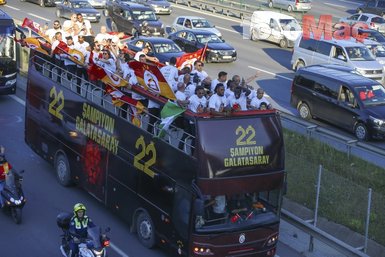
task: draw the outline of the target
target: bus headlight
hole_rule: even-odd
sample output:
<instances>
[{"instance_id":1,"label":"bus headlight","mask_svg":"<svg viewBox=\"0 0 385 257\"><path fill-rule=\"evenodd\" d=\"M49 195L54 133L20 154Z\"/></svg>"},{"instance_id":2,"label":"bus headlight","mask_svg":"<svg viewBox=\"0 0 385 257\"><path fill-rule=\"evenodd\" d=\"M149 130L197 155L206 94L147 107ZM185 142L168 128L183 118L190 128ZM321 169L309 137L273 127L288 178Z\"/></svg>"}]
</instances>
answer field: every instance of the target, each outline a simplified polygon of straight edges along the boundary
<instances>
[{"instance_id":1,"label":"bus headlight","mask_svg":"<svg viewBox=\"0 0 385 257\"><path fill-rule=\"evenodd\" d=\"M198 255L207 256L215 254L211 251L211 249L210 248L202 247L194 247L194 254Z\"/></svg>"},{"instance_id":2,"label":"bus headlight","mask_svg":"<svg viewBox=\"0 0 385 257\"><path fill-rule=\"evenodd\" d=\"M276 244L278 240L278 235L273 235L275 236L271 236L267 241L265 245L266 246L271 246Z\"/></svg>"}]
</instances>

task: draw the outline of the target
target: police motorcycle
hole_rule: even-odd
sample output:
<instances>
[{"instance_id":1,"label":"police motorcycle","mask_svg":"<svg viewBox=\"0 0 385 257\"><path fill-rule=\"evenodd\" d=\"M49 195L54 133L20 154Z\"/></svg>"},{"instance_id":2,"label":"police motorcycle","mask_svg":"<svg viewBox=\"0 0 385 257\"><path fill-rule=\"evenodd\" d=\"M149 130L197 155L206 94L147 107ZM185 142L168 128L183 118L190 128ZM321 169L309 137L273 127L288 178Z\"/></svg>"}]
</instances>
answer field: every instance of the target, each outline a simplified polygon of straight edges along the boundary
<instances>
[{"instance_id":1,"label":"police motorcycle","mask_svg":"<svg viewBox=\"0 0 385 257\"><path fill-rule=\"evenodd\" d=\"M26 199L23 192L21 183L23 180L23 176L20 174L24 173L24 170L20 171L16 171L15 169L10 169L8 173L6 174L5 183L3 190L1 191L1 195L3 203L2 207L4 211L10 213L12 218L16 224L20 224L22 220L22 209L26 203Z\"/></svg>"},{"instance_id":2,"label":"police motorcycle","mask_svg":"<svg viewBox=\"0 0 385 257\"><path fill-rule=\"evenodd\" d=\"M79 243L79 252L78 257L106 257L107 255L106 247L108 247L110 242L109 237L105 234L111 230L108 227L103 234L100 227L96 226L95 227L87 228L88 235L87 239L77 239L79 240L75 243ZM60 251L64 257L71 257L70 245L71 235L69 231L69 227L72 214L63 212L65 213L60 213L57 217L57 223L58 227L62 229L63 233L61 236L61 242Z\"/></svg>"}]
</instances>

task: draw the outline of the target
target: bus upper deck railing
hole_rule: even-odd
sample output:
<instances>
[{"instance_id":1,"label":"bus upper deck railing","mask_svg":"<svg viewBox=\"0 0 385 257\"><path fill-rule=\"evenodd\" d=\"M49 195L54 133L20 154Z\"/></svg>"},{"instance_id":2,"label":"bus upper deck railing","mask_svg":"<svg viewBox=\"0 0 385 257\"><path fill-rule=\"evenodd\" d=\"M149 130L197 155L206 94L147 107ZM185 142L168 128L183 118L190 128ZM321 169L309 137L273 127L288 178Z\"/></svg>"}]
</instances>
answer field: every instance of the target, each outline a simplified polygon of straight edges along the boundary
<instances>
[{"instance_id":1,"label":"bus upper deck railing","mask_svg":"<svg viewBox=\"0 0 385 257\"><path fill-rule=\"evenodd\" d=\"M90 101L118 117L134 125L132 119L135 114L129 111L130 108L124 109L121 107L114 105L112 98L104 88L102 83L98 81L96 84L74 74L53 63L45 57L35 55L30 58L30 67L32 63L36 70L46 77L51 79L53 81L57 81L59 76L61 81L59 85L65 87L81 97ZM164 130L164 136L160 137L166 142L178 149L179 142L184 144L183 151L190 155L195 147L193 144L195 137L174 124L171 124L168 130ZM160 118L151 114L145 109L143 113L137 115L140 121L140 128L150 133L155 137L159 137L161 129L160 126L161 122ZM139 94L143 95L143 92L139 88L134 86L132 90ZM149 123L149 118L152 117L156 120L153 125ZM77 92L77 81L80 80L80 93ZM132 104L127 103L130 107L135 108ZM148 126L152 126L152 129L148 129ZM70 80L68 75L72 78Z\"/></svg>"}]
</instances>

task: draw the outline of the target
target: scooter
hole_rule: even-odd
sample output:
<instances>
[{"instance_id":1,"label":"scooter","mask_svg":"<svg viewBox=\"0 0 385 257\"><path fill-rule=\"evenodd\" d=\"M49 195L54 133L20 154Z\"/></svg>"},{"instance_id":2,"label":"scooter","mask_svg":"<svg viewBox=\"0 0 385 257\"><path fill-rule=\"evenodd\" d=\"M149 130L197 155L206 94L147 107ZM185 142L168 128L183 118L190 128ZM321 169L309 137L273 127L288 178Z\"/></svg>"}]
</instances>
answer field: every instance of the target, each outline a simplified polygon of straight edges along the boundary
<instances>
[{"instance_id":1,"label":"scooter","mask_svg":"<svg viewBox=\"0 0 385 257\"><path fill-rule=\"evenodd\" d=\"M11 169L6 176L5 183L3 190L1 191L1 195L3 203L3 210L10 213L12 218L16 224L20 224L22 220L22 209L26 203L26 199L23 192L21 184L23 177L21 174L25 172L23 170L19 172L14 169Z\"/></svg>"},{"instance_id":2,"label":"scooter","mask_svg":"<svg viewBox=\"0 0 385 257\"><path fill-rule=\"evenodd\" d=\"M74 242L78 243L79 251L78 257L106 257L107 255L106 247L110 246L109 245L110 241L105 233L109 232L111 228L106 228L104 233L102 233L101 228L97 226L87 229L88 238L79 240ZM60 251L64 257L71 257L71 251L69 245L70 241L72 237L69 232L69 225L72 215L73 214L67 213L60 213L57 217L57 223L58 227L62 229L63 233L61 236L61 242Z\"/></svg>"}]
</instances>

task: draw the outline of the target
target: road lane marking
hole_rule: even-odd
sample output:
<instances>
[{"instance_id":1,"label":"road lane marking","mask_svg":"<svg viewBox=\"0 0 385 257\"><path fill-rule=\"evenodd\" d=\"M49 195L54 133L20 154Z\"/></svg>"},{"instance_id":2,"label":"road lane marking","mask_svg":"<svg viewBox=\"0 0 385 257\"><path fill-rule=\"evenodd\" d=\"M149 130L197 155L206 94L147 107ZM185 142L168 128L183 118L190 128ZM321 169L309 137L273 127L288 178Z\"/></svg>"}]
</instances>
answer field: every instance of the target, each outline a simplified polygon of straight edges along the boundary
<instances>
[{"instance_id":1,"label":"road lane marking","mask_svg":"<svg viewBox=\"0 0 385 257\"><path fill-rule=\"evenodd\" d=\"M112 243L110 241L110 247L120 255L123 257L128 257L130 256L126 254L119 248Z\"/></svg>"},{"instance_id":2,"label":"road lane marking","mask_svg":"<svg viewBox=\"0 0 385 257\"><path fill-rule=\"evenodd\" d=\"M19 11L21 10L17 8L9 5L6 5L4 6L14 10Z\"/></svg>"},{"instance_id":3,"label":"road lane marking","mask_svg":"<svg viewBox=\"0 0 385 257\"><path fill-rule=\"evenodd\" d=\"M325 5L334 6L332 7L346 8L346 6L336 4L328 3L324 3Z\"/></svg>"},{"instance_id":4,"label":"road lane marking","mask_svg":"<svg viewBox=\"0 0 385 257\"><path fill-rule=\"evenodd\" d=\"M235 19L229 18L223 15L215 15L211 13L207 12L207 14L205 11L204 15L210 16L221 19L230 21L239 23L241 27L241 23L239 19ZM191 9L193 8L188 8L173 4L172 3L173 7L174 7L191 12L200 13L201 15L202 11L196 10ZM218 26L216 26L216 28L237 34L239 34L239 32L229 29Z\"/></svg>"},{"instance_id":5,"label":"road lane marking","mask_svg":"<svg viewBox=\"0 0 385 257\"><path fill-rule=\"evenodd\" d=\"M281 75L275 74L277 73L269 72L269 71L258 68L252 66L248 66L248 68L263 72L277 77L290 81L292 81L292 79Z\"/></svg>"},{"instance_id":6,"label":"road lane marking","mask_svg":"<svg viewBox=\"0 0 385 257\"><path fill-rule=\"evenodd\" d=\"M10 97L17 102L24 106L25 106L25 101L15 95L9 95L9 97Z\"/></svg>"},{"instance_id":7,"label":"road lane marking","mask_svg":"<svg viewBox=\"0 0 385 257\"><path fill-rule=\"evenodd\" d=\"M49 19L47 19L38 15L36 15L32 13L26 13L34 17L47 21L52 21Z\"/></svg>"},{"instance_id":8,"label":"road lane marking","mask_svg":"<svg viewBox=\"0 0 385 257\"><path fill-rule=\"evenodd\" d=\"M348 3L354 5L360 5L363 3L359 3L350 1L342 0L338 0L341 2Z\"/></svg>"}]
</instances>

